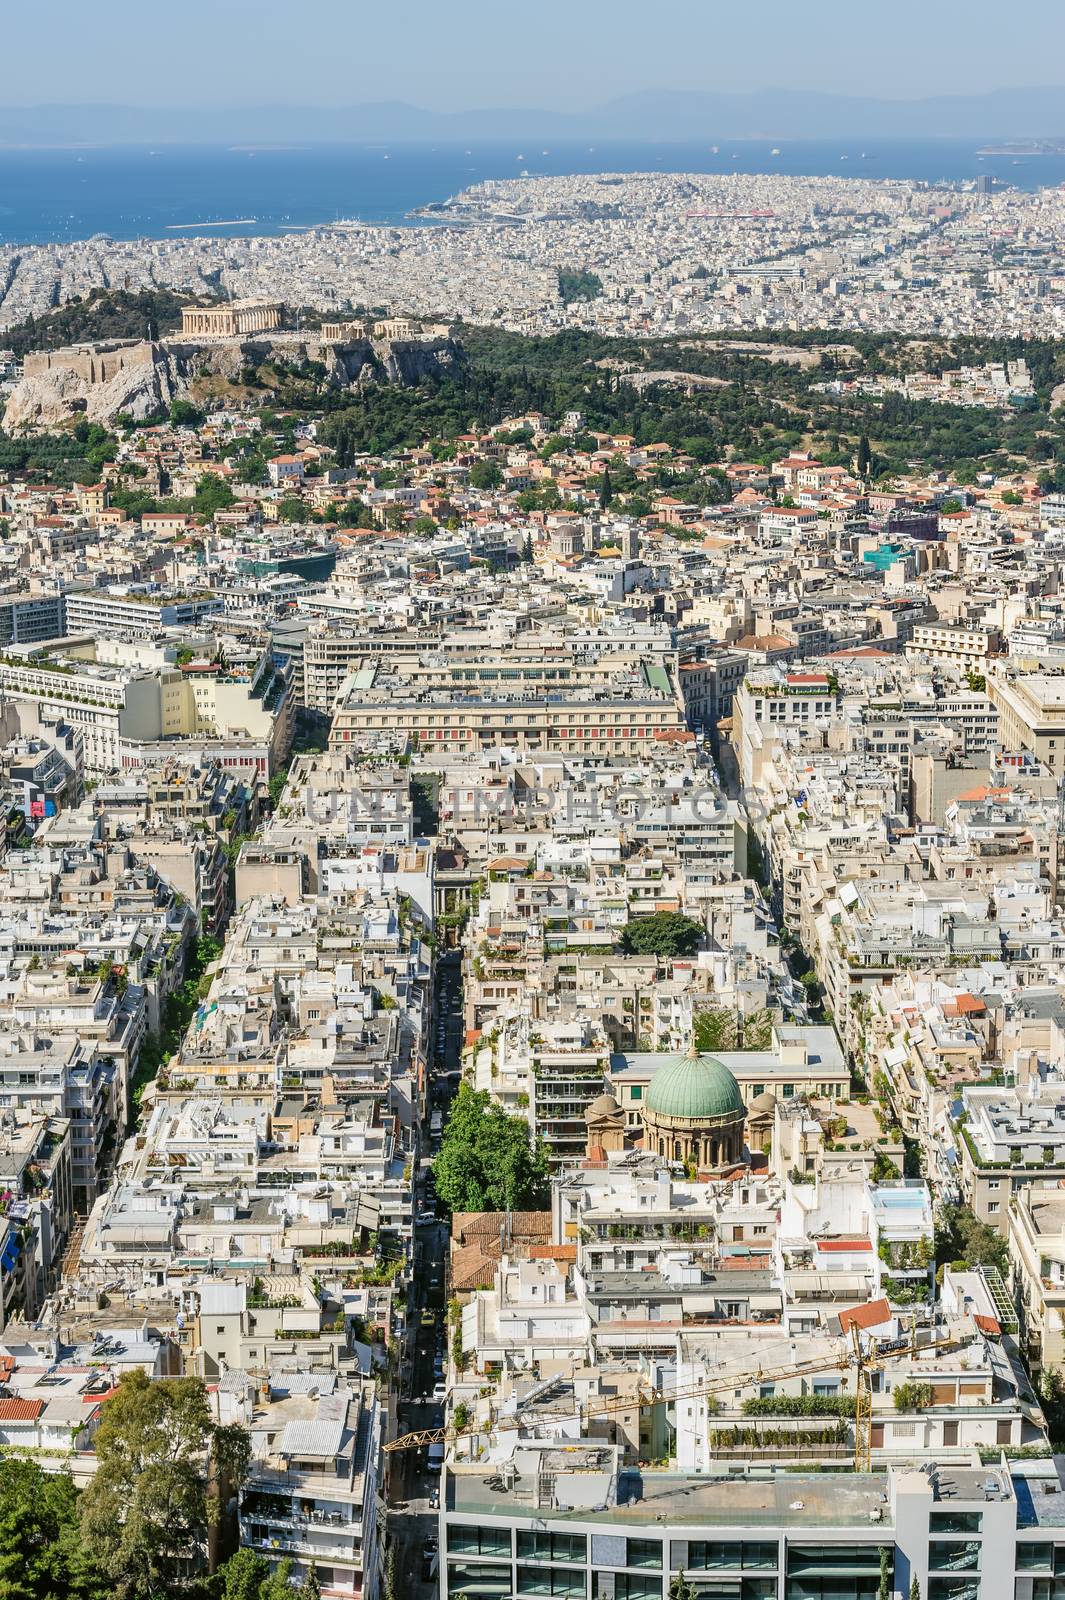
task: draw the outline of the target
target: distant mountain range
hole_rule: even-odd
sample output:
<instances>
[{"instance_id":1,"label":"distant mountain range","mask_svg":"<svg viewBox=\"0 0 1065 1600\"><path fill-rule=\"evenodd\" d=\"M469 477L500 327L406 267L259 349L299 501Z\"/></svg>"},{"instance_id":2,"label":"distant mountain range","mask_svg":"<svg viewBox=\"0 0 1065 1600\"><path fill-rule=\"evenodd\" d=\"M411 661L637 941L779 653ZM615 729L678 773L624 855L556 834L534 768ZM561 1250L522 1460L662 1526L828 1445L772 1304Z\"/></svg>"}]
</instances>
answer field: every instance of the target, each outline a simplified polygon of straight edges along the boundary
<instances>
[{"instance_id":1,"label":"distant mountain range","mask_svg":"<svg viewBox=\"0 0 1065 1600\"><path fill-rule=\"evenodd\" d=\"M961 137L982 139L1057 138L1065 135L1065 89L1033 88L899 100L835 95L797 89L768 89L745 93L643 90L573 114L531 109L494 109L435 112L394 101L340 107L267 105L243 107L135 107L101 104L0 108L0 145L31 145L179 143L271 144L360 141L490 141L514 139L672 141L760 138L784 139Z\"/></svg>"}]
</instances>

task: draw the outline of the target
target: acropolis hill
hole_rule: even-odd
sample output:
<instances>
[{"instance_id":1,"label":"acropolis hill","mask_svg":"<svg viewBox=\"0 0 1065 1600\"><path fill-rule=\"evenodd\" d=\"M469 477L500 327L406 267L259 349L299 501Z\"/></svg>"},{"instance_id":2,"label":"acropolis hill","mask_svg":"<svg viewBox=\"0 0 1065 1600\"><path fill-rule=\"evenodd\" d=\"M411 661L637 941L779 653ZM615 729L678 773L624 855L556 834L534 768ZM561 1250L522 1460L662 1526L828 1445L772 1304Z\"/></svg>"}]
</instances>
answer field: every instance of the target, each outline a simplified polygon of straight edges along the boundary
<instances>
[{"instance_id":1,"label":"acropolis hill","mask_svg":"<svg viewBox=\"0 0 1065 1600\"><path fill-rule=\"evenodd\" d=\"M121 412L141 420L167 408L175 399L196 398L208 383L238 385L242 374L268 360L294 364L313 361L325 366L329 381L341 388L383 381L406 385L453 366L462 357L446 326L425 326L406 319L336 322L308 334L285 331L284 314L280 305L248 300L217 306L184 308L182 333L153 340L111 341L27 354L22 375L8 402L2 423L7 432L53 427L80 413L90 421L108 423Z\"/></svg>"}]
</instances>

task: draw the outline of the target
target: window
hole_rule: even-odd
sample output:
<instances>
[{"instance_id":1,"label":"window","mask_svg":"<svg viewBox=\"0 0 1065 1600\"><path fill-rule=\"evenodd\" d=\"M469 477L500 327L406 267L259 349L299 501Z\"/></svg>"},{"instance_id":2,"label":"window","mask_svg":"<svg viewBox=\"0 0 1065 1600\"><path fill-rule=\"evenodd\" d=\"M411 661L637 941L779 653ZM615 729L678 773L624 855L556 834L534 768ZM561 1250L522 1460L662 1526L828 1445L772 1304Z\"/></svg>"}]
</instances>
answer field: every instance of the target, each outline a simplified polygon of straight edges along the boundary
<instances>
[{"instance_id":1,"label":"window","mask_svg":"<svg viewBox=\"0 0 1065 1600\"><path fill-rule=\"evenodd\" d=\"M517 1588L522 1594L553 1597L553 1600L581 1600L586 1594L586 1576L584 1570L576 1568L535 1566L531 1567L519 1566ZM506 1587L509 1589L509 1573Z\"/></svg>"},{"instance_id":2,"label":"window","mask_svg":"<svg viewBox=\"0 0 1065 1600\"><path fill-rule=\"evenodd\" d=\"M448 1551L454 1553L475 1554L510 1558L511 1553L511 1538L509 1529L492 1528L480 1526L451 1526L448 1530Z\"/></svg>"},{"instance_id":3,"label":"window","mask_svg":"<svg viewBox=\"0 0 1065 1600\"><path fill-rule=\"evenodd\" d=\"M775 1571L778 1563L778 1548L775 1541L690 1541L688 1547L687 1569L694 1571L736 1570Z\"/></svg>"},{"instance_id":4,"label":"window","mask_svg":"<svg viewBox=\"0 0 1065 1600\"><path fill-rule=\"evenodd\" d=\"M1018 1542L1016 1549L1016 1567L1019 1572L1052 1572L1054 1565L1054 1546L1048 1543L1038 1542Z\"/></svg>"},{"instance_id":5,"label":"window","mask_svg":"<svg viewBox=\"0 0 1065 1600\"><path fill-rule=\"evenodd\" d=\"M582 1561L586 1559L587 1544L586 1535L519 1530L517 1537L517 1555L519 1560L552 1561Z\"/></svg>"},{"instance_id":6,"label":"window","mask_svg":"<svg viewBox=\"0 0 1065 1600\"><path fill-rule=\"evenodd\" d=\"M981 1544L977 1541L960 1542L931 1540L929 1547L929 1572L962 1572L979 1571L980 1566Z\"/></svg>"},{"instance_id":7,"label":"window","mask_svg":"<svg viewBox=\"0 0 1065 1600\"><path fill-rule=\"evenodd\" d=\"M662 1545L660 1541L628 1538L627 1543L627 1553L626 1566L631 1567L660 1569L662 1565Z\"/></svg>"},{"instance_id":8,"label":"window","mask_svg":"<svg viewBox=\"0 0 1065 1600\"><path fill-rule=\"evenodd\" d=\"M631 1100L636 1101L642 1100L642 1086L638 1085L631 1086L630 1095Z\"/></svg>"},{"instance_id":9,"label":"window","mask_svg":"<svg viewBox=\"0 0 1065 1600\"><path fill-rule=\"evenodd\" d=\"M1047 1577L1037 1577L1026 1581L1030 1586L1031 1600L1065 1600L1065 1582L1061 1578L1055 1579ZM1021 1586L1019 1582L1016 1589L1020 1593Z\"/></svg>"},{"instance_id":10,"label":"window","mask_svg":"<svg viewBox=\"0 0 1065 1600\"><path fill-rule=\"evenodd\" d=\"M952 1576L936 1575L929 1578L928 1593L929 1600L979 1600L980 1592L979 1580L967 1575L961 1574Z\"/></svg>"},{"instance_id":11,"label":"window","mask_svg":"<svg viewBox=\"0 0 1065 1600\"><path fill-rule=\"evenodd\" d=\"M662 1600L663 1588L663 1581L660 1574L647 1572L638 1574L629 1574L619 1573L615 1580L615 1600Z\"/></svg>"},{"instance_id":12,"label":"window","mask_svg":"<svg viewBox=\"0 0 1065 1600\"><path fill-rule=\"evenodd\" d=\"M448 1596L453 1597L472 1592L489 1600L500 1600L511 1593L511 1573L509 1567L501 1565L488 1565L464 1561L450 1561L447 1570Z\"/></svg>"},{"instance_id":13,"label":"window","mask_svg":"<svg viewBox=\"0 0 1065 1600\"><path fill-rule=\"evenodd\" d=\"M982 1512L944 1511L942 1512L931 1512L929 1516L929 1530L932 1535L939 1533L959 1534L980 1533L982 1526Z\"/></svg>"}]
</instances>

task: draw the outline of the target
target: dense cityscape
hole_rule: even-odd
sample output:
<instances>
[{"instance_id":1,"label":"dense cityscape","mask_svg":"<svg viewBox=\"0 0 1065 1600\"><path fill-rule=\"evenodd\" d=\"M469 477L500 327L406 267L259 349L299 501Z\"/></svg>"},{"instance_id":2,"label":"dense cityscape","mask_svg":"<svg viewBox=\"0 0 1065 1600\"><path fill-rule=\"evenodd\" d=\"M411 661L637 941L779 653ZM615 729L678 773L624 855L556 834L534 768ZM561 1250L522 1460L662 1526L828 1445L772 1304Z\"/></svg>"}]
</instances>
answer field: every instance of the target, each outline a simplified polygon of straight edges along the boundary
<instances>
[{"instance_id":1,"label":"dense cityscape","mask_svg":"<svg viewBox=\"0 0 1065 1600\"><path fill-rule=\"evenodd\" d=\"M1060 1600L1065 1568L1065 190L840 178L649 173L483 181L394 229L351 222L281 235L21 245L0 256L0 1600L286 1600Z\"/></svg>"},{"instance_id":2,"label":"dense cityscape","mask_svg":"<svg viewBox=\"0 0 1065 1600\"><path fill-rule=\"evenodd\" d=\"M657 173L488 181L422 213L429 225L391 229L350 223L272 238L171 237L159 240L113 241L102 236L81 243L0 248L0 329L99 287L156 287L272 298L334 310L353 304L540 333L573 326L622 335L750 328L839 328L922 333L1054 336L1065 330L1065 191L996 189L990 176L971 187L835 178ZM559 291L559 273L593 274L598 292L568 302Z\"/></svg>"}]
</instances>

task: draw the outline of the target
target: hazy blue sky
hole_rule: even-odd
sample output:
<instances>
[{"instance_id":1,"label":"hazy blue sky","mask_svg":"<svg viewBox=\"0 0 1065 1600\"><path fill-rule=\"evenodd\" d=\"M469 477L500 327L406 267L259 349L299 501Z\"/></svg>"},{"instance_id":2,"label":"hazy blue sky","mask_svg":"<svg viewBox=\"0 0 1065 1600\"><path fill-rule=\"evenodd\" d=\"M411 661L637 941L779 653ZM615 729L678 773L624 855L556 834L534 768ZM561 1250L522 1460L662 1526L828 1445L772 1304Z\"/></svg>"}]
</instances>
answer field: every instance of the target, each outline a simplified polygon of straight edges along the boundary
<instances>
[{"instance_id":1,"label":"hazy blue sky","mask_svg":"<svg viewBox=\"0 0 1065 1600\"><path fill-rule=\"evenodd\" d=\"M313 102L339 104L385 99L406 100L432 108L541 105L569 109L639 88L738 89L787 85L892 97L1065 82L1065 0L709 0L472 0L186 0L171 6L156 0L37 0L36 4L7 0L0 25L7 70L1 102L17 103L107 101L119 104Z\"/></svg>"}]
</instances>

